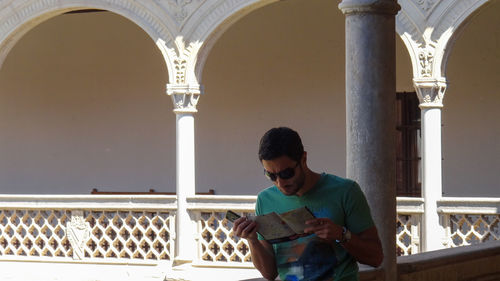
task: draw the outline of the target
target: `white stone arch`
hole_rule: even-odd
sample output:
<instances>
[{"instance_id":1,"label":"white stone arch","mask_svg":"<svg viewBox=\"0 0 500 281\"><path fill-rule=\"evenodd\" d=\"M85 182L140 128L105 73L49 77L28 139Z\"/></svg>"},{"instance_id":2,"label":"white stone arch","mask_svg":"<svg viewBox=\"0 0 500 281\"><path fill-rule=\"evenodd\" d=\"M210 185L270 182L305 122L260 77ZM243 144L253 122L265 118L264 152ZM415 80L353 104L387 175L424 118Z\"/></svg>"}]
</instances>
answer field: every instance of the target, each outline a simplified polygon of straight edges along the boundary
<instances>
[{"instance_id":1,"label":"white stone arch","mask_svg":"<svg viewBox=\"0 0 500 281\"><path fill-rule=\"evenodd\" d=\"M186 81L202 81L202 74L205 63L212 48L223 33L233 24L246 15L255 10L278 1L279 0L226 0L215 3L214 1L207 1L191 16L190 21L186 22L182 29L182 33L185 37L185 42L192 42L186 50L186 57L188 57L187 67L190 71L186 75Z\"/></svg>"},{"instance_id":2,"label":"white stone arch","mask_svg":"<svg viewBox=\"0 0 500 281\"><path fill-rule=\"evenodd\" d=\"M160 50L164 58L167 68L170 82L175 79L175 70L174 62L176 55L176 51L174 47L174 37L171 30L172 20L167 16L163 16L153 10L151 5L147 6L141 5L141 1L125 0L34 0L17 1L12 0L0 2L0 46L0 68L11 49L25 33L40 23L50 18L73 10L90 9L99 9L106 10L121 15L136 24L150 36Z\"/></svg>"},{"instance_id":3,"label":"white stone arch","mask_svg":"<svg viewBox=\"0 0 500 281\"><path fill-rule=\"evenodd\" d=\"M414 79L445 79L447 60L452 50L453 45L463 29L470 21L473 15L483 6L492 0L444 0L440 1L432 0L400 0L399 2L402 8L396 18L396 31L400 35L406 46L411 58Z\"/></svg>"},{"instance_id":4,"label":"white stone arch","mask_svg":"<svg viewBox=\"0 0 500 281\"><path fill-rule=\"evenodd\" d=\"M445 78L448 59L453 50L453 46L464 30L475 16L477 15L493 1L489 0L470 0L466 1L462 0L455 3L457 4L453 6L443 18L435 27L435 32L432 34L437 36L432 38L438 42L437 46L438 46L437 52L441 55L436 58L435 65L436 63L435 70L438 74Z\"/></svg>"}]
</instances>

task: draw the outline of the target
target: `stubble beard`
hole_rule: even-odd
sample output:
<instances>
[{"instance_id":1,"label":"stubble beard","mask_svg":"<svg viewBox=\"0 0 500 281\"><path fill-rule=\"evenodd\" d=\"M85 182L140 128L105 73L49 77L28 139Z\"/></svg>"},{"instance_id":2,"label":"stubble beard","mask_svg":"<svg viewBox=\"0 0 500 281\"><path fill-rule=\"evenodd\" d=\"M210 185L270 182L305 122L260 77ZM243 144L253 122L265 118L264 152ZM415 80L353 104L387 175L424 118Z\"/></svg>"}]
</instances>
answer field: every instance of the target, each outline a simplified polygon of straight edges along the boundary
<instances>
[{"instance_id":1,"label":"stubble beard","mask_svg":"<svg viewBox=\"0 0 500 281\"><path fill-rule=\"evenodd\" d=\"M297 195L298 192L304 187L305 181L305 174L303 170L302 166L300 166L300 174L296 174L297 178L291 185L293 186L293 189L289 192L283 192L290 190L285 188L281 192L288 196Z\"/></svg>"}]
</instances>

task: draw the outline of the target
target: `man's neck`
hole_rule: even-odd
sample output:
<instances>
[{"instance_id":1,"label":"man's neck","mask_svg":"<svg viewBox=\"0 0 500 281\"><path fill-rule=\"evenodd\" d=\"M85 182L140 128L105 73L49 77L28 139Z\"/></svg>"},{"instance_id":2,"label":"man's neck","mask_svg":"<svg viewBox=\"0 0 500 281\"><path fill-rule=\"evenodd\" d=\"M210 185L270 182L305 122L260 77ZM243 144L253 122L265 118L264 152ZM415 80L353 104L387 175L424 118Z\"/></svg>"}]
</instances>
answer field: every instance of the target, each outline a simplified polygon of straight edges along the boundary
<instances>
[{"instance_id":1,"label":"man's neck","mask_svg":"<svg viewBox=\"0 0 500 281\"><path fill-rule=\"evenodd\" d=\"M297 196L301 196L309 191L314 188L314 187L319 180L321 176L321 174L314 172L308 169L305 172L305 181L303 186L296 194Z\"/></svg>"}]
</instances>

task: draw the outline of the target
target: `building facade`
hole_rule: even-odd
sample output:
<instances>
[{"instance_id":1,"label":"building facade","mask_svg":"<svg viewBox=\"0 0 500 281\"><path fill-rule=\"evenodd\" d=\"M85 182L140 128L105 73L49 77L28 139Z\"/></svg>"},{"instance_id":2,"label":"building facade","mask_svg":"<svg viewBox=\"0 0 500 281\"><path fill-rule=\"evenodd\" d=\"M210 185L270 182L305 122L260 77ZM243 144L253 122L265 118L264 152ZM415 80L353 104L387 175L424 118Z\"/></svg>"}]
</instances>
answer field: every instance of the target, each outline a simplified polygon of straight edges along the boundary
<instances>
[{"instance_id":1,"label":"building facade","mask_svg":"<svg viewBox=\"0 0 500 281\"><path fill-rule=\"evenodd\" d=\"M500 164L500 129L495 105L499 105L498 89L498 19L499 3L494 1L422 1L418 0L396 1L343 1L339 4L332 1L209 1L0 1L0 118L1 126L0 193L6 194L4 201L13 204L31 200L28 194L44 194L48 209L73 197L83 206L97 196L86 195L94 188L107 191L132 192L149 190L177 192L177 196L139 199L150 210L166 208L175 214L168 236L174 250L167 254L175 267L192 263L198 250L193 211L211 207L197 201L195 194L213 188L221 201L231 205L226 197L239 195L240 211L251 211L252 196L267 185L256 157L258 139L271 126L287 125L297 129L303 136L312 168L355 178L361 183L378 217L396 217L395 183L388 183L395 177L389 160L395 157L395 143L384 138L393 127L395 92L415 92L419 100L420 120L418 154L421 159L417 180L421 187L422 199L409 199L421 212L421 252L446 247L446 242L428 237L442 237L446 230L439 217L449 202L444 197L488 197L490 201L485 208L496 209ZM90 221L88 213L75 212L66 218L77 225L80 217ZM383 233L387 245L394 244L394 230ZM379 220L377 226L394 225L392 220ZM481 205L487 198L477 198L475 205ZM115 203L124 204L128 199L121 198ZM60 194L58 200L47 194ZM388 264L396 263L393 255Z\"/></svg>"}]
</instances>

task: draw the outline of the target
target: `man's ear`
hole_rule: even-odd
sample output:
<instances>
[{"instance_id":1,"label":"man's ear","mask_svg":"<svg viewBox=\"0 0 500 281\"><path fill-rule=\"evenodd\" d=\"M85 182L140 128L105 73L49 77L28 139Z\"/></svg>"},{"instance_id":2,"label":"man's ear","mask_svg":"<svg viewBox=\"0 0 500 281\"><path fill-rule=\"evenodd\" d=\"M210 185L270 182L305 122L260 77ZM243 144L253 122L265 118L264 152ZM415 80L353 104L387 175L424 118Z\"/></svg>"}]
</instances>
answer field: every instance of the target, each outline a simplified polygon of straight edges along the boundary
<instances>
[{"instance_id":1,"label":"man's ear","mask_svg":"<svg viewBox=\"0 0 500 281\"><path fill-rule=\"evenodd\" d=\"M301 165L307 167L306 164L307 166L307 152L305 151L304 150L303 155L301 161Z\"/></svg>"}]
</instances>

